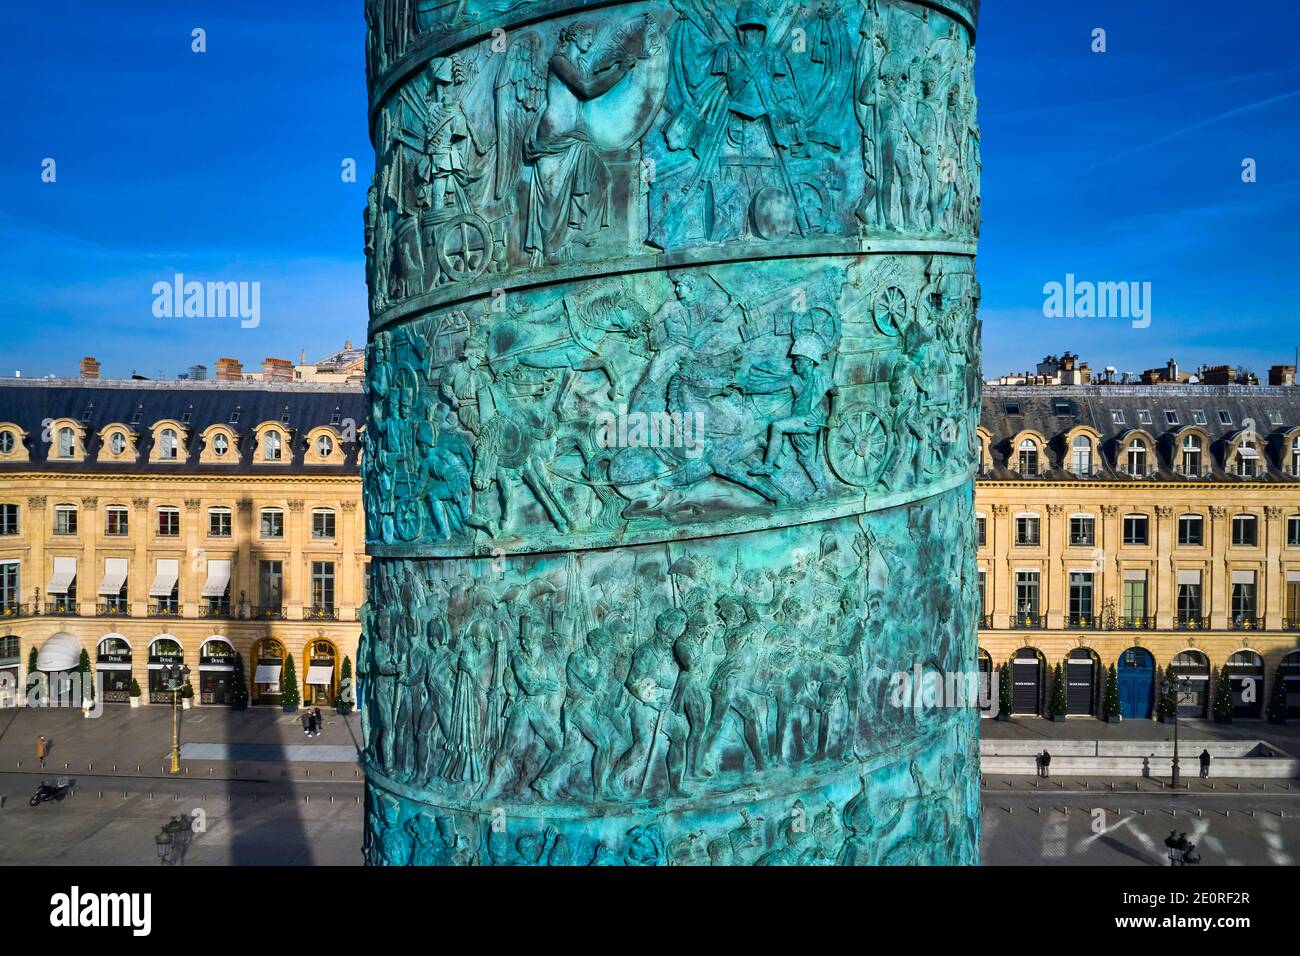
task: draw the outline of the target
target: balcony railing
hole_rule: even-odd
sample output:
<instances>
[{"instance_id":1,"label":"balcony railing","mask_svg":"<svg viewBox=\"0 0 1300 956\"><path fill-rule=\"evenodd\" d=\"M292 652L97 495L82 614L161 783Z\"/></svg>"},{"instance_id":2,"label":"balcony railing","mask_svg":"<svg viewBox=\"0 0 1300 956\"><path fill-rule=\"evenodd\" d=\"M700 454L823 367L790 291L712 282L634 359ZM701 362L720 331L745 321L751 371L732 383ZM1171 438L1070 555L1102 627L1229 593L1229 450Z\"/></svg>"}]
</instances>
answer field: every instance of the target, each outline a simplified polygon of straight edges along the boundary
<instances>
[{"instance_id":1,"label":"balcony railing","mask_svg":"<svg viewBox=\"0 0 1300 956\"><path fill-rule=\"evenodd\" d=\"M150 617L175 618L181 616L181 606L177 604L150 603L148 613Z\"/></svg>"},{"instance_id":2,"label":"balcony railing","mask_svg":"<svg viewBox=\"0 0 1300 956\"><path fill-rule=\"evenodd\" d=\"M1265 618L1238 616L1229 620L1228 625L1229 629L1236 630L1245 630L1249 631L1265 629Z\"/></svg>"},{"instance_id":3,"label":"balcony railing","mask_svg":"<svg viewBox=\"0 0 1300 956\"><path fill-rule=\"evenodd\" d=\"M1209 617L1186 616L1177 616L1174 621L1174 628L1178 630L1208 630L1210 626L1210 621Z\"/></svg>"},{"instance_id":4,"label":"balcony railing","mask_svg":"<svg viewBox=\"0 0 1300 956\"><path fill-rule=\"evenodd\" d=\"M1077 614L1067 615L1066 620L1066 627L1072 629L1094 629L1102 627L1102 618L1098 615L1089 613L1087 614Z\"/></svg>"},{"instance_id":5,"label":"balcony railing","mask_svg":"<svg viewBox=\"0 0 1300 956\"><path fill-rule=\"evenodd\" d=\"M199 605L198 614L199 618L222 619L238 619L237 608L233 609L229 604L210 604L207 603Z\"/></svg>"},{"instance_id":6,"label":"balcony railing","mask_svg":"<svg viewBox=\"0 0 1300 956\"><path fill-rule=\"evenodd\" d=\"M0 619L7 618L25 617L29 616L32 606L24 603L12 602L0 604Z\"/></svg>"},{"instance_id":7,"label":"balcony railing","mask_svg":"<svg viewBox=\"0 0 1300 956\"><path fill-rule=\"evenodd\" d=\"M78 616L79 612L79 604L75 601L46 602L44 613L49 616L56 616L65 617Z\"/></svg>"},{"instance_id":8,"label":"balcony railing","mask_svg":"<svg viewBox=\"0 0 1300 956\"><path fill-rule=\"evenodd\" d=\"M994 616L991 614L984 614L980 616L980 622L979 627L983 629L993 629L993 620Z\"/></svg>"},{"instance_id":9,"label":"balcony railing","mask_svg":"<svg viewBox=\"0 0 1300 956\"><path fill-rule=\"evenodd\" d=\"M282 606L258 606L251 608L250 613L253 619L266 620L279 620L284 618L284 611Z\"/></svg>"},{"instance_id":10,"label":"balcony railing","mask_svg":"<svg viewBox=\"0 0 1300 956\"><path fill-rule=\"evenodd\" d=\"M1041 629L1044 625L1044 620L1042 615L1035 613L1025 612L1021 612L1010 616L1010 627L1014 629Z\"/></svg>"},{"instance_id":11,"label":"balcony railing","mask_svg":"<svg viewBox=\"0 0 1300 956\"><path fill-rule=\"evenodd\" d=\"M1285 618L1282 625L1284 630L1300 630L1300 617Z\"/></svg>"},{"instance_id":12,"label":"balcony railing","mask_svg":"<svg viewBox=\"0 0 1300 956\"><path fill-rule=\"evenodd\" d=\"M96 617L131 617L131 612L130 605L125 603L113 603L98 603L96 606Z\"/></svg>"},{"instance_id":13,"label":"balcony railing","mask_svg":"<svg viewBox=\"0 0 1300 956\"><path fill-rule=\"evenodd\" d=\"M304 609L304 620L327 621L338 621L338 612L336 608L330 607L309 607Z\"/></svg>"},{"instance_id":14,"label":"balcony railing","mask_svg":"<svg viewBox=\"0 0 1300 956\"><path fill-rule=\"evenodd\" d=\"M1119 616L1108 622L1108 628L1116 630L1156 630L1156 618L1152 616Z\"/></svg>"}]
</instances>

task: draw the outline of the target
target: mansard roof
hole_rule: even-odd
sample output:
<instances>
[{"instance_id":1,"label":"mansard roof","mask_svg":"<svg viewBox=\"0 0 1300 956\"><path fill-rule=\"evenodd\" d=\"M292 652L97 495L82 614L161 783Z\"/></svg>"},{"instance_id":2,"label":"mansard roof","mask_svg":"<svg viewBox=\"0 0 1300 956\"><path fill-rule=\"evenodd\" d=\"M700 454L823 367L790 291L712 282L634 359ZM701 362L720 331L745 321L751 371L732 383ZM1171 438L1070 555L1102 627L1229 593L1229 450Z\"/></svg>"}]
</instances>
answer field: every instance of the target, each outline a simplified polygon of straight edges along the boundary
<instances>
[{"instance_id":1,"label":"mansard roof","mask_svg":"<svg viewBox=\"0 0 1300 956\"><path fill-rule=\"evenodd\" d=\"M1243 480L1224 470L1224 453L1249 419L1269 453L1268 469L1263 482L1297 482L1297 478L1284 472L1279 459L1284 451L1280 438L1300 426L1300 387L1277 386L1145 385L984 385L980 425L990 434L991 463L985 478L993 480L1020 480L1012 439L1023 431L1036 431L1047 437L1046 461L1040 462L1041 475L1033 480L1094 481L1098 479L1130 480L1114 468L1118 441L1140 429L1156 441L1156 480L1195 481L1173 471L1176 436L1192 429L1208 434L1211 443L1205 450L1213 479L1238 481ZM1070 460L1064 437L1078 425L1089 425L1101 434L1098 478L1079 478L1065 468Z\"/></svg>"},{"instance_id":2,"label":"mansard roof","mask_svg":"<svg viewBox=\"0 0 1300 956\"><path fill-rule=\"evenodd\" d=\"M299 454L287 469L272 470L259 465L249 450L251 442L242 442L238 464L200 463L199 437L212 425L223 425L239 436L249 436L259 424L269 421L281 423L292 432L296 448L316 426L329 426L336 414L342 422L351 419L359 430L365 422L364 392L359 384L318 384L194 382L57 379L0 379L0 421L12 422L26 431L30 462L0 463L0 473L17 471L84 472L121 473L123 464L97 461L101 431L110 424L120 424L138 435L138 458L132 469L169 474L314 474L325 475L356 474L360 441L347 444L345 465L304 465ZM49 457L53 446L42 440L44 421L63 418L81 422L85 428L86 461L72 462ZM162 466L148 462L154 439L152 427L162 420L174 420L188 429L188 457L184 462ZM233 412L238 411L238 422L231 422Z\"/></svg>"}]
</instances>

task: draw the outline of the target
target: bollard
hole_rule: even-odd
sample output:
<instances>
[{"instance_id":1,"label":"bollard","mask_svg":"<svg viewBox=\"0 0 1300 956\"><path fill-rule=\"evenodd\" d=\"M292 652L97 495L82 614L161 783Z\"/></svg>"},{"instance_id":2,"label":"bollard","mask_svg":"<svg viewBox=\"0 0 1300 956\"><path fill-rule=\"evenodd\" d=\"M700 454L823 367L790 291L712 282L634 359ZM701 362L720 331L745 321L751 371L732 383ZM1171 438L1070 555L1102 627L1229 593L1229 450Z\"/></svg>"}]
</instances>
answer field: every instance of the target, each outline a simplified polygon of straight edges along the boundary
<instances>
[{"instance_id":1,"label":"bollard","mask_svg":"<svg viewBox=\"0 0 1300 956\"><path fill-rule=\"evenodd\" d=\"M92 762L88 764L88 772L93 771L93 762Z\"/></svg>"},{"instance_id":2,"label":"bollard","mask_svg":"<svg viewBox=\"0 0 1300 956\"><path fill-rule=\"evenodd\" d=\"M309 768L307 771L306 769L306 777L310 778L311 776L311 772Z\"/></svg>"},{"instance_id":3,"label":"bollard","mask_svg":"<svg viewBox=\"0 0 1300 956\"><path fill-rule=\"evenodd\" d=\"M1197 817L1200 818L1202 817L1202 812L1201 808L1197 808Z\"/></svg>"},{"instance_id":4,"label":"bollard","mask_svg":"<svg viewBox=\"0 0 1300 956\"><path fill-rule=\"evenodd\" d=\"M98 798L102 799L103 795L103 791L101 790L99 791L98 792Z\"/></svg>"},{"instance_id":5,"label":"bollard","mask_svg":"<svg viewBox=\"0 0 1300 956\"><path fill-rule=\"evenodd\" d=\"M334 798L332 794L331 794L329 798L331 804L333 804L334 800Z\"/></svg>"},{"instance_id":6,"label":"bollard","mask_svg":"<svg viewBox=\"0 0 1300 956\"><path fill-rule=\"evenodd\" d=\"M310 799L309 795L305 795L304 797L304 801L305 803L309 803Z\"/></svg>"},{"instance_id":7,"label":"bollard","mask_svg":"<svg viewBox=\"0 0 1300 956\"><path fill-rule=\"evenodd\" d=\"M1041 816L1041 808L1039 807L1033 807L1034 811L1039 815Z\"/></svg>"}]
</instances>

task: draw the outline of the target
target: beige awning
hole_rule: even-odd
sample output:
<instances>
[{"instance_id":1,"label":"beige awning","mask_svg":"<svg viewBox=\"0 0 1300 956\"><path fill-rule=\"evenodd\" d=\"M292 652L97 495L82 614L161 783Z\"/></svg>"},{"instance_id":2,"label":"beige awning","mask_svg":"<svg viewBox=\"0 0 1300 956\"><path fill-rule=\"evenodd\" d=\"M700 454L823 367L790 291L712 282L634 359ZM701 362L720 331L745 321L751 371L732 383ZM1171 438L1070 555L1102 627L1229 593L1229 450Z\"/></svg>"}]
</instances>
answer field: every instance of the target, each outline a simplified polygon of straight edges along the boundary
<instances>
[{"instance_id":1,"label":"beige awning","mask_svg":"<svg viewBox=\"0 0 1300 956\"><path fill-rule=\"evenodd\" d=\"M1123 574L1123 580L1128 581L1141 581L1145 582L1147 578L1147 574L1146 570L1140 569L1126 569Z\"/></svg>"},{"instance_id":2,"label":"beige awning","mask_svg":"<svg viewBox=\"0 0 1300 956\"><path fill-rule=\"evenodd\" d=\"M98 595L115 596L119 595L125 583L128 572L128 559L108 558L105 562L105 573L98 590Z\"/></svg>"},{"instance_id":3,"label":"beige awning","mask_svg":"<svg viewBox=\"0 0 1300 956\"><path fill-rule=\"evenodd\" d=\"M1234 570L1232 573L1232 584L1254 584L1256 579L1255 572L1250 570Z\"/></svg>"},{"instance_id":4,"label":"beige awning","mask_svg":"<svg viewBox=\"0 0 1300 956\"><path fill-rule=\"evenodd\" d=\"M207 562L208 576L203 588L202 596L206 598L224 596L228 588L231 574L231 562L227 560L211 560Z\"/></svg>"},{"instance_id":5,"label":"beige awning","mask_svg":"<svg viewBox=\"0 0 1300 956\"><path fill-rule=\"evenodd\" d=\"M149 590L149 597L170 597L178 579L179 573L179 559L158 559L156 563L157 574Z\"/></svg>"},{"instance_id":6,"label":"beige awning","mask_svg":"<svg viewBox=\"0 0 1300 956\"><path fill-rule=\"evenodd\" d=\"M1180 585L1199 585L1201 582L1201 570L1193 570L1181 569L1177 571L1177 583Z\"/></svg>"},{"instance_id":7,"label":"beige awning","mask_svg":"<svg viewBox=\"0 0 1300 956\"><path fill-rule=\"evenodd\" d=\"M77 559L73 557L55 557L54 562L54 573L47 586L47 594L66 595L77 576Z\"/></svg>"},{"instance_id":8,"label":"beige awning","mask_svg":"<svg viewBox=\"0 0 1300 956\"><path fill-rule=\"evenodd\" d=\"M256 668L253 682L256 684L279 684L281 671L281 665L277 665L263 664L259 663Z\"/></svg>"},{"instance_id":9,"label":"beige awning","mask_svg":"<svg viewBox=\"0 0 1300 956\"><path fill-rule=\"evenodd\" d=\"M326 665L309 665L305 683L309 685L331 686L333 681L333 667Z\"/></svg>"}]
</instances>

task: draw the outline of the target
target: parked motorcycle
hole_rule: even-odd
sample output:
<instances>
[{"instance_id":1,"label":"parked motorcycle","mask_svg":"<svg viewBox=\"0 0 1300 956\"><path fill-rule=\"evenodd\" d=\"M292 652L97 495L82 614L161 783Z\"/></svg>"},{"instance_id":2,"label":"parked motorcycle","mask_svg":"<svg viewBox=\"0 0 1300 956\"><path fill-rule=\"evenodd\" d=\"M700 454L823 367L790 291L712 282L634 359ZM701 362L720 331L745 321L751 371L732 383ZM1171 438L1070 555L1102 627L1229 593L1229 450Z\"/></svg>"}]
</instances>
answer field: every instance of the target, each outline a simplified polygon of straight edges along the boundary
<instances>
[{"instance_id":1,"label":"parked motorcycle","mask_svg":"<svg viewBox=\"0 0 1300 956\"><path fill-rule=\"evenodd\" d=\"M43 780L29 801L31 806L35 807L45 802L60 801L65 797L69 788L69 783L63 779L51 784Z\"/></svg>"}]
</instances>

